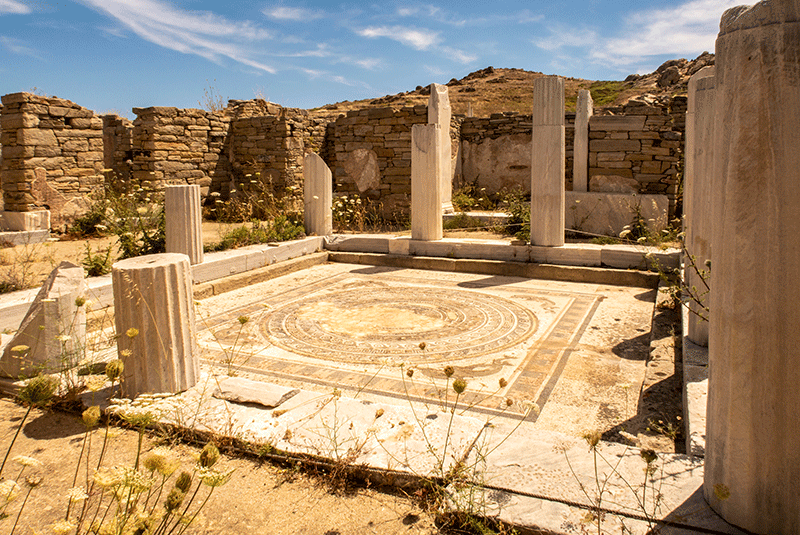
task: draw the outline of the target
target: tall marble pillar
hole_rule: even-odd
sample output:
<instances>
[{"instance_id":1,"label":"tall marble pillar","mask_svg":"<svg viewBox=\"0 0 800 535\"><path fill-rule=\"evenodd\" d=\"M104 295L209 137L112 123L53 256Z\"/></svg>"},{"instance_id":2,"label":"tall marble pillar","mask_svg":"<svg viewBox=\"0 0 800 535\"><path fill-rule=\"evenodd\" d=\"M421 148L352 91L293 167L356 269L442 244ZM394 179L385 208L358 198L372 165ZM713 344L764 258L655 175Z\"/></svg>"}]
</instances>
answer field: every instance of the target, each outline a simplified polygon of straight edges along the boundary
<instances>
[{"instance_id":1,"label":"tall marble pillar","mask_svg":"<svg viewBox=\"0 0 800 535\"><path fill-rule=\"evenodd\" d=\"M442 239L443 235L442 221L441 184L442 180L440 163L441 157L441 144L440 127L436 125L425 125L417 124L412 126L411 199L411 221L412 239L429 241Z\"/></svg>"},{"instance_id":2,"label":"tall marble pillar","mask_svg":"<svg viewBox=\"0 0 800 535\"><path fill-rule=\"evenodd\" d=\"M441 184L441 192L442 208L445 213L453 213L452 198L452 181L453 177L452 166L452 147L450 135L451 120L452 116L448 88L448 86L434 83L430 87L430 95L428 103L428 124L434 124L440 127L439 131L441 150L438 162L442 179Z\"/></svg>"},{"instance_id":3,"label":"tall marble pillar","mask_svg":"<svg viewBox=\"0 0 800 535\"><path fill-rule=\"evenodd\" d=\"M709 302L707 286L711 284L706 263L711 260L712 220L712 196L718 193L712 189L714 159L715 89L714 67L704 67L689 79L688 106L686 117L686 134L684 180L684 220L685 244L688 257L684 259L686 285L690 288L693 296L689 302L688 337L694 343L703 346L708 346L709 314L705 309Z\"/></svg>"},{"instance_id":4,"label":"tall marble pillar","mask_svg":"<svg viewBox=\"0 0 800 535\"><path fill-rule=\"evenodd\" d=\"M722 186L716 196L718 220L714 222L709 355L709 380L704 488L706 500L726 521L756 534L800 534L800 501L797 490L800 477L800 305L800 103L800 0L771 0L727 10L722 17L716 48L716 114L715 179Z\"/></svg>"},{"instance_id":5,"label":"tall marble pillar","mask_svg":"<svg viewBox=\"0 0 800 535\"><path fill-rule=\"evenodd\" d=\"M166 253L179 253L187 255L192 265L203 263L202 220L200 185L167 185L165 189L165 225Z\"/></svg>"},{"instance_id":6,"label":"tall marble pillar","mask_svg":"<svg viewBox=\"0 0 800 535\"><path fill-rule=\"evenodd\" d=\"M573 191L580 192L588 192L588 187L589 135L589 122L590 118L593 114L593 100L589 90L583 89L578 92L576 107L576 112L574 133L573 154Z\"/></svg>"},{"instance_id":7,"label":"tall marble pillar","mask_svg":"<svg viewBox=\"0 0 800 535\"><path fill-rule=\"evenodd\" d=\"M332 234L332 172L321 157L315 153L307 153L304 158L304 222L306 235L326 236Z\"/></svg>"},{"instance_id":8,"label":"tall marble pillar","mask_svg":"<svg viewBox=\"0 0 800 535\"><path fill-rule=\"evenodd\" d=\"M545 76L534 79L533 94L531 182L531 244L542 246L564 246L565 207L565 139L564 112L564 79L556 76Z\"/></svg>"},{"instance_id":9,"label":"tall marble pillar","mask_svg":"<svg viewBox=\"0 0 800 535\"><path fill-rule=\"evenodd\" d=\"M198 381L199 371L191 271L187 255L173 253L164 253L131 258L117 262L112 267L112 281L118 349L125 368L123 391L126 396L133 397L143 393L178 392L193 386Z\"/></svg>"}]
</instances>

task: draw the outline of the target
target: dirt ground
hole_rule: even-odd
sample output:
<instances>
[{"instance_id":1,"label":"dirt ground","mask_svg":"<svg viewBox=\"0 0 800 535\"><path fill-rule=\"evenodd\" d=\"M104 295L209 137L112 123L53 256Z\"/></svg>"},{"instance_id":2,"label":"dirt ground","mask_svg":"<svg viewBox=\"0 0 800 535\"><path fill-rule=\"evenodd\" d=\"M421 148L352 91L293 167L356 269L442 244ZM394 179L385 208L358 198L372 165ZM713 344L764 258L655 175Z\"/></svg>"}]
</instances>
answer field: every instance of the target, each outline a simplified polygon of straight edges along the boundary
<instances>
[{"instance_id":1,"label":"dirt ground","mask_svg":"<svg viewBox=\"0 0 800 535\"><path fill-rule=\"evenodd\" d=\"M231 478L224 486L215 488L212 496L188 533L251 535L255 533L327 535L362 534L439 534L432 514L421 509L418 502L406 496L384 493L374 489L352 487L345 490L332 490L328 476L312 477L296 469L280 467L254 459L223 455L217 466L224 470L234 469ZM64 518L68 502L67 491L71 488L86 429L77 416L67 413L34 409L26 421L3 472L4 479L18 479L20 464L11 460L20 455L30 456L42 462L42 467L26 469L19 483L28 475L43 476L42 484L31 492L15 532L20 534L51 533L52 525ZM103 466L134 465L138 434L135 430L112 428L117 436L111 440ZM201 448L176 441L174 436L155 433L145 437L143 452L158 446L167 446L181 462L180 470L192 471ZM0 401L0 454L4 455L26 409L6 399ZM6 509L8 517L0 521L0 532L10 533L27 490L23 484L23 491ZM103 428L96 429L92 435L90 456L94 467L102 444ZM86 487L85 462L76 485ZM203 487L198 496L198 503L207 493L209 487Z\"/></svg>"}]
</instances>

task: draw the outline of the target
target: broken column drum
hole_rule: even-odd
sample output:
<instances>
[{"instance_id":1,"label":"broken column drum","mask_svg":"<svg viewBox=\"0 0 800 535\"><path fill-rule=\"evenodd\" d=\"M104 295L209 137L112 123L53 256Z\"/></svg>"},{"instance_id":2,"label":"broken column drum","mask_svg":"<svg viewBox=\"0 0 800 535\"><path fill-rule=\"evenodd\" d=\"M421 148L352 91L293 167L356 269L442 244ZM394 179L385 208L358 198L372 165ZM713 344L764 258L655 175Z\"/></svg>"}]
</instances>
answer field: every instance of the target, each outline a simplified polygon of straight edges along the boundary
<instances>
[{"instance_id":1,"label":"broken column drum","mask_svg":"<svg viewBox=\"0 0 800 535\"><path fill-rule=\"evenodd\" d=\"M199 367L196 346L196 333L190 265L186 254L165 253L132 258L115 263L112 267L112 276L118 349L125 366L123 390L126 396L132 397L143 393L170 392L175 393L191 387L198 381Z\"/></svg>"},{"instance_id":2,"label":"broken column drum","mask_svg":"<svg viewBox=\"0 0 800 535\"><path fill-rule=\"evenodd\" d=\"M531 232L530 241L532 245L547 246L564 246L565 200L564 180L565 175L564 78L553 76L546 76L534 79L533 96L532 130L531 189Z\"/></svg>"},{"instance_id":3,"label":"broken column drum","mask_svg":"<svg viewBox=\"0 0 800 535\"><path fill-rule=\"evenodd\" d=\"M321 157L315 153L307 153L304 158L304 223L306 235L324 236L332 234L332 173Z\"/></svg>"},{"instance_id":4,"label":"broken column drum","mask_svg":"<svg viewBox=\"0 0 800 535\"><path fill-rule=\"evenodd\" d=\"M800 534L800 502L797 485L800 480L800 328L800 129L800 0L773 0L727 10L722 18L716 46L716 87L715 184L719 183L712 244L711 320L709 342L709 377L704 494L711 507L727 521L756 534Z\"/></svg>"},{"instance_id":5,"label":"broken column drum","mask_svg":"<svg viewBox=\"0 0 800 535\"><path fill-rule=\"evenodd\" d=\"M441 153L441 146L440 127L436 125L423 125L417 124L412 126L411 199L411 221L412 239L429 241L442 239L443 235L442 219L441 186L441 168L439 164Z\"/></svg>"},{"instance_id":6,"label":"broken column drum","mask_svg":"<svg viewBox=\"0 0 800 535\"><path fill-rule=\"evenodd\" d=\"M170 185L165 187L165 225L166 253L181 253L187 255L192 265L203 263L202 221L200 187L199 185Z\"/></svg>"}]
</instances>

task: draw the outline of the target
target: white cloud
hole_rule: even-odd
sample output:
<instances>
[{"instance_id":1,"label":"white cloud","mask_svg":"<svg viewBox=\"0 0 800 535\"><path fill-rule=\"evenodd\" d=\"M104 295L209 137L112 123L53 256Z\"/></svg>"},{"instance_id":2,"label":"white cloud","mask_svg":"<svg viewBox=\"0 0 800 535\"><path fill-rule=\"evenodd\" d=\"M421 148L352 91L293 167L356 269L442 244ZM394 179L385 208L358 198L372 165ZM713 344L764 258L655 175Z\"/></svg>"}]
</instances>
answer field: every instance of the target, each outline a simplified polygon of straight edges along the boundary
<instances>
[{"instance_id":1,"label":"white cloud","mask_svg":"<svg viewBox=\"0 0 800 535\"><path fill-rule=\"evenodd\" d=\"M625 28L619 35L601 42L597 46L592 48L590 54L595 60L620 65L629 65L641 62L648 57L660 55L688 56L695 57L705 50L713 50L721 16L726 9L741 4L741 0L692 0L669 9L648 10L631 14L626 21Z\"/></svg>"},{"instance_id":2,"label":"white cloud","mask_svg":"<svg viewBox=\"0 0 800 535\"><path fill-rule=\"evenodd\" d=\"M318 11L314 11L302 8L279 6L271 8L265 8L262 12L267 16L278 20L301 21L311 20L320 18L324 16L324 14Z\"/></svg>"},{"instance_id":3,"label":"white cloud","mask_svg":"<svg viewBox=\"0 0 800 535\"><path fill-rule=\"evenodd\" d=\"M441 48L442 51L448 58L463 64L471 63L477 60L478 56L470 54L458 49L446 46Z\"/></svg>"},{"instance_id":4,"label":"white cloud","mask_svg":"<svg viewBox=\"0 0 800 535\"><path fill-rule=\"evenodd\" d=\"M372 70L376 69L382 65L382 60L375 58L366 58L362 59L357 59L352 62L356 64L367 70Z\"/></svg>"},{"instance_id":5,"label":"white cloud","mask_svg":"<svg viewBox=\"0 0 800 535\"><path fill-rule=\"evenodd\" d=\"M533 44L542 49L549 51L553 51L558 50L564 47L590 47L599 41L599 37L595 31L588 29L584 29L578 30L574 28L568 28L560 26L552 29L549 36L532 40Z\"/></svg>"},{"instance_id":6,"label":"white cloud","mask_svg":"<svg viewBox=\"0 0 800 535\"><path fill-rule=\"evenodd\" d=\"M439 32L423 29L418 29L401 26L384 26L380 27L370 27L356 31L360 36L371 38L385 37L419 50L426 50L432 46L440 43Z\"/></svg>"},{"instance_id":7,"label":"white cloud","mask_svg":"<svg viewBox=\"0 0 800 535\"><path fill-rule=\"evenodd\" d=\"M4 36L0 36L0 43L10 52L19 55L29 56L38 59L43 59L36 50L29 47L25 46L24 41L14 38Z\"/></svg>"},{"instance_id":8,"label":"white cloud","mask_svg":"<svg viewBox=\"0 0 800 535\"><path fill-rule=\"evenodd\" d=\"M32 12L30 7L16 0L0 0L0 14L27 14Z\"/></svg>"},{"instance_id":9,"label":"white cloud","mask_svg":"<svg viewBox=\"0 0 800 535\"><path fill-rule=\"evenodd\" d=\"M275 69L256 60L256 52L249 47L251 43L272 38L270 32L249 21L241 22L232 21L210 12L192 11L178 9L160 0L116 0L112 2L105 0L78 0L88 6L111 17L130 31L142 38L160 46L183 53L197 55L217 63L224 57L259 70L274 73Z\"/></svg>"}]
</instances>

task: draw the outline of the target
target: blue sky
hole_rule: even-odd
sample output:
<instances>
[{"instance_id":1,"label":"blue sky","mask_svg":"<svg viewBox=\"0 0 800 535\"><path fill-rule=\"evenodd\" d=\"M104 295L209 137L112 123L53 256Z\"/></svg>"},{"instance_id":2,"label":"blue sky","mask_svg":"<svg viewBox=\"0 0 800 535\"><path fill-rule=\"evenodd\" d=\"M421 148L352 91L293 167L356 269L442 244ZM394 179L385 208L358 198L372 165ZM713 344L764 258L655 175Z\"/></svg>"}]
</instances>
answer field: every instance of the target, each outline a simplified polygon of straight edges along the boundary
<instances>
[{"instance_id":1,"label":"blue sky","mask_svg":"<svg viewBox=\"0 0 800 535\"><path fill-rule=\"evenodd\" d=\"M705 50L712 51L722 11L741 2L728 0L550 1L527 1L351 2L289 1L119 0L0 0L0 94L29 91L66 98L100 113L115 111L131 117L131 107L162 106L197 107L209 86L226 98L250 99L258 96L285 106L309 108L339 101L378 97L434 82L443 83L490 65L592 79L621 79L633 72L651 72L665 60L679 57L694 58Z\"/></svg>"}]
</instances>

